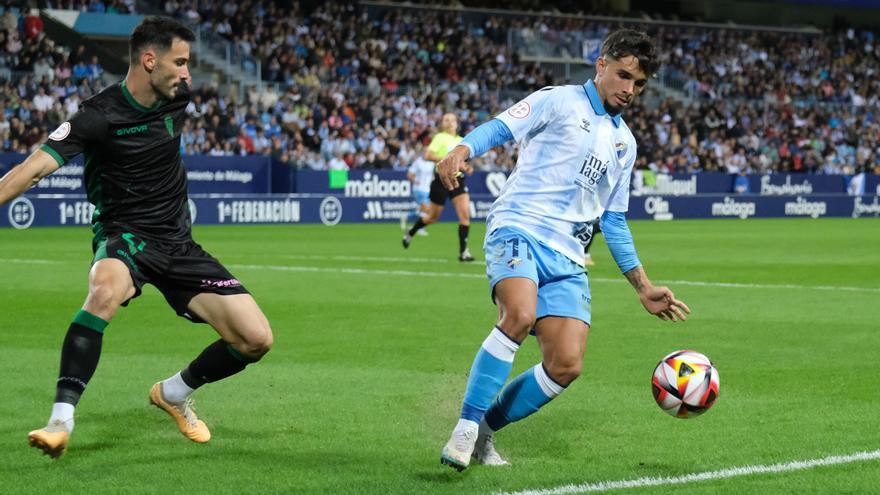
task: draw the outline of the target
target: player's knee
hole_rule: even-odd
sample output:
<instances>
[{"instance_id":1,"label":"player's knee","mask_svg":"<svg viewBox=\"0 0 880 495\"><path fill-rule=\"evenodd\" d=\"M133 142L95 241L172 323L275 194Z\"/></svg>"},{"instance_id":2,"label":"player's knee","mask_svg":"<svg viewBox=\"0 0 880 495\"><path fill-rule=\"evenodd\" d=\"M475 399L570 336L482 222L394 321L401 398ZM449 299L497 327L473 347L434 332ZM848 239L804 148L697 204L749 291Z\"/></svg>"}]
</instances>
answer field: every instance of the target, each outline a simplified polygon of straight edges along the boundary
<instances>
[{"instance_id":1,"label":"player's knee","mask_svg":"<svg viewBox=\"0 0 880 495\"><path fill-rule=\"evenodd\" d=\"M504 312L500 322L500 327L511 337L519 342L523 341L533 327L535 322L535 313L529 309L517 309Z\"/></svg>"},{"instance_id":2,"label":"player's knee","mask_svg":"<svg viewBox=\"0 0 880 495\"><path fill-rule=\"evenodd\" d=\"M274 344L274 338L270 328L267 327L261 331L255 333L237 346L239 351L246 355L255 359L259 359L266 355Z\"/></svg>"},{"instance_id":3,"label":"player's knee","mask_svg":"<svg viewBox=\"0 0 880 495\"><path fill-rule=\"evenodd\" d=\"M582 359L558 359L548 365L545 363L549 375L554 381L563 386L567 386L579 377L582 371Z\"/></svg>"},{"instance_id":4,"label":"player's knee","mask_svg":"<svg viewBox=\"0 0 880 495\"><path fill-rule=\"evenodd\" d=\"M114 314L122 302L122 295L109 284L96 283L91 286L88 295L85 306L86 310L95 315L106 319Z\"/></svg>"}]
</instances>

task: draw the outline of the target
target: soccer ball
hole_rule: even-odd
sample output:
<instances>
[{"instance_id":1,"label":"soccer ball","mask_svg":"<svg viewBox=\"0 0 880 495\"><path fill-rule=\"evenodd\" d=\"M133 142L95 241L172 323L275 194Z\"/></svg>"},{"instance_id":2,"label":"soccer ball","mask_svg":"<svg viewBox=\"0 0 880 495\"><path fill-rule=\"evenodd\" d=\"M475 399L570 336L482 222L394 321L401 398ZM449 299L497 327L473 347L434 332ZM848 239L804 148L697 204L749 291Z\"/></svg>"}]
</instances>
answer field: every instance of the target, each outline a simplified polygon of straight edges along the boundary
<instances>
[{"instance_id":1,"label":"soccer ball","mask_svg":"<svg viewBox=\"0 0 880 495\"><path fill-rule=\"evenodd\" d=\"M719 391L719 375L709 358L702 354L692 350L681 350L672 353L663 358L656 366L653 374L652 385L653 395L655 400L661 409L673 416L684 419L694 417L703 413L713 405L717 399Z\"/></svg>"}]
</instances>

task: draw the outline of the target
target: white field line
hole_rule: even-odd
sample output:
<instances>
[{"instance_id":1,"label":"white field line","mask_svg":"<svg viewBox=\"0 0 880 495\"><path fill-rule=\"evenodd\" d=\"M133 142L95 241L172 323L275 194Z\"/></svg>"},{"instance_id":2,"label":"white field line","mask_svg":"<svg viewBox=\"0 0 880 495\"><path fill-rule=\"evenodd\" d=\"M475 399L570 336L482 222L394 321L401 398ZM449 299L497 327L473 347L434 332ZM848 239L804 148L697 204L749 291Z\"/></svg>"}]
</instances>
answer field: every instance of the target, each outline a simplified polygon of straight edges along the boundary
<instances>
[{"instance_id":1,"label":"white field line","mask_svg":"<svg viewBox=\"0 0 880 495\"><path fill-rule=\"evenodd\" d=\"M283 255L282 258L293 259L316 260L351 261L369 261L404 263L450 263L450 259L440 258L421 258L399 257L362 256L348 256L340 255L336 256L316 255Z\"/></svg>"},{"instance_id":2,"label":"white field line","mask_svg":"<svg viewBox=\"0 0 880 495\"><path fill-rule=\"evenodd\" d=\"M428 271L390 270L383 270L337 267L320 267L273 265L241 264L228 264L227 267L237 269L248 269L299 272L327 273L346 274L363 274L372 275L395 276L424 277L459 278L463 278L486 279L486 275L481 273L442 272Z\"/></svg>"},{"instance_id":3,"label":"white field line","mask_svg":"<svg viewBox=\"0 0 880 495\"><path fill-rule=\"evenodd\" d=\"M66 262L56 260L34 259L7 258L0 258L0 264L6 263L15 264L40 264L44 265L53 264L61 264Z\"/></svg>"},{"instance_id":4,"label":"white field line","mask_svg":"<svg viewBox=\"0 0 880 495\"><path fill-rule=\"evenodd\" d=\"M875 450L847 455L837 455L816 459L794 461L776 464L735 467L713 471L703 472L671 477L646 477L630 480L605 481L601 482L565 485L554 488L527 490L511 492L500 492L496 495L569 495L616 490L630 488L638 488L650 486L677 485L705 481L760 474L778 473L810 469L817 467L875 460L880 459L880 450Z\"/></svg>"},{"instance_id":5,"label":"white field line","mask_svg":"<svg viewBox=\"0 0 880 495\"><path fill-rule=\"evenodd\" d=\"M487 279L484 273L439 272L431 271L391 270L334 267L316 267L277 265L229 264L229 268L264 269L280 271L332 273L366 274L387 276L392 275L401 276ZM759 289L789 289L880 293L880 288L836 286L816 286L792 284L757 284L679 280L660 280L654 282L675 287L679 285L730 288ZM624 283L628 282L623 277L615 278L590 277L590 282L613 283ZM322 259L314 256L310 259ZM330 259L333 257L325 257L324 259ZM389 258L393 260L397 258Z\"/></svg>"},{"instance_id":6,"label":"white field line","mask_svg":"<svg viewBox=\"0 0 880 495\"><path fill-rule=\"evenodd\" d=\"M486 279L485 273L422 271L368 269L345 267L317 267L290 265L228 264L228 268L255 269L262 269L276 271L357 274L391 276ZM672 286L691 286L751 289L836 291L880 294L880 288L840 286L820 285L815 286L795 284L761 284L682 280L657 280L654 282ZM302 257L309 260L383 261L396 262L400 260L421 263L447 263L448 260L425 258L417 258L334 256L311 255ZM55 260L35 259L0 258L0 264L61 264L67 262ZM623 277L613 278L591 277L589 281L600 283L627 283ZM478 263L470 266L482 266Z\"/></svg>"}]
</instances>

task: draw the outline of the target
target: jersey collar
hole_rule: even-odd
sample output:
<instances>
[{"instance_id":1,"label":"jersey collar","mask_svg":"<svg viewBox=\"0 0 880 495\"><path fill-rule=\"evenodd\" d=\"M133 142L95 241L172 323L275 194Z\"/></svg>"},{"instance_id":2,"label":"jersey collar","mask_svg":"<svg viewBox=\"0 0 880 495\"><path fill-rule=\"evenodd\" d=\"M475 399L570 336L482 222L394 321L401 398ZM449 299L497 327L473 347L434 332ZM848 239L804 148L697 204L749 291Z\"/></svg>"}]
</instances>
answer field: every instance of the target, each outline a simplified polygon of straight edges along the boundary
<instances>
[{"instance_id":1,"label":"jersey collar","mask_svg":"<svg viewBox=\"0 0 880 495\"><path fill-rule=\"evenodd\" d=\"M593 80L588 80L583 86L586 94L595 113L600 116L609 114L604 107L602 100L598 93ZM610 118L616 128L620 126L621 119L620 113Z\"/></svg>"},{"instance_id":2,"label":"jersey collar","mask_svg":"<svg viewBox=\"0 0 880 495\"><path fill-rule=\"evenodd\" d=\"M158 99L152 106L148 108L137 102L129 90L126 85L126 81L124 78L120 83L121 89L125 99L132 107L141 112L147 113L155 110L159 108L162 103L162 101Z\"/></svg>"}]
</instances>

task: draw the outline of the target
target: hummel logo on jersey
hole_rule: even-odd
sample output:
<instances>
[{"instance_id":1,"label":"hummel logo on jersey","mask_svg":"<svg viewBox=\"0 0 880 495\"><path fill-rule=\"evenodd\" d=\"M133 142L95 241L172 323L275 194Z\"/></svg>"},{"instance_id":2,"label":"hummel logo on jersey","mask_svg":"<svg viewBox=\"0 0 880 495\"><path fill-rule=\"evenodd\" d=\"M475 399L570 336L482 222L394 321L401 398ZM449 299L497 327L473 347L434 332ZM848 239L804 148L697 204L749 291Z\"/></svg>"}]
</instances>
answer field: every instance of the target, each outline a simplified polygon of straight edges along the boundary
<instances>
[{"instance_id":1,"label":"hummel logo on jersey","mask_svg":"<svg viewBox=\"0 0 880 495\"><path fill-rule=\"evenodd\" d=\"M580 128L587 132L591 132L589 130L590 123L588 119L582 119L581 123Z\"/></svg>"}]
</instances>

